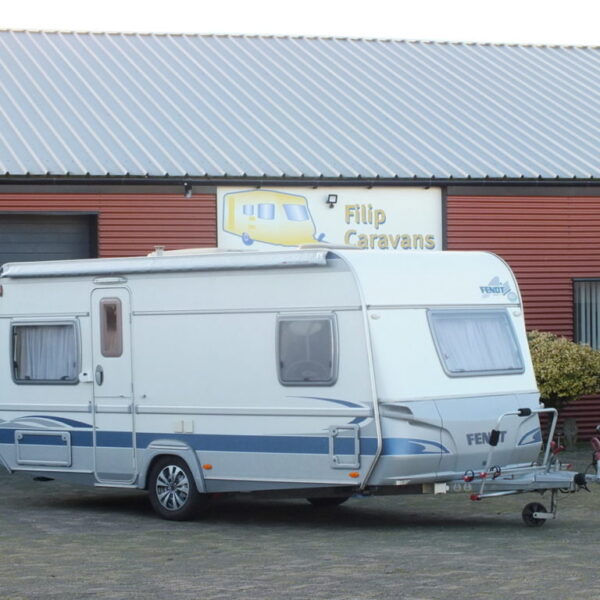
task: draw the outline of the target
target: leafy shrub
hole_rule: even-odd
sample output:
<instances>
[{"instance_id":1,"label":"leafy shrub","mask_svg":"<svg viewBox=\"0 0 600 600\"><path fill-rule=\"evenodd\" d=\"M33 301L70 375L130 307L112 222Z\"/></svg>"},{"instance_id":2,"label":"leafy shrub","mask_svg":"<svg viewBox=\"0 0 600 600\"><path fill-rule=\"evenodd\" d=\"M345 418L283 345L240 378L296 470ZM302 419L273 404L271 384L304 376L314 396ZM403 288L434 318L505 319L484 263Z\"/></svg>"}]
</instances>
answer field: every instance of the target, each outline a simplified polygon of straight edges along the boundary
<instances>
[{"instance_id":1,"label":"leafy shrub","mask_svg":"<svg viewBox=\"0 0 600 600\"><path fill-rule=\"evenodd\" d=\"M600 351L595 350L588 346L575 343L566 338L557 336L548 332L532 331L527 335L537 382L541 395L541 400L548 407L554 407L559 410L568 403L584 395L600 393Z\"/></svg>"}]
</instances>

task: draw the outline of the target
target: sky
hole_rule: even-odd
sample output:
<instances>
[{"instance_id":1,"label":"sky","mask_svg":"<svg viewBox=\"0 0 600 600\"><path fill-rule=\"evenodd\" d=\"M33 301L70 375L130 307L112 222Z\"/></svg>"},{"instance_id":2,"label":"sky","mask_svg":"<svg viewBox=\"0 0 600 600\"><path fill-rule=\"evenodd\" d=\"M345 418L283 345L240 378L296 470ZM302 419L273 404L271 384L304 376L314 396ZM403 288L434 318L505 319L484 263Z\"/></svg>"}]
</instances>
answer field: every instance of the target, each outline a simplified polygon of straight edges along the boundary
<instances>
[{"instance_id":1,"label":"sky","mask_svg":"<svg viewBox=\"0 0 600 600\"><path fill-rule=\"evenodd\" d=\"M24 0L0 0L0 29L36 30L227 34L313 36L520 44L579 45L600 45L600 0L285 0Z\"/></svg>"}]
</instances>

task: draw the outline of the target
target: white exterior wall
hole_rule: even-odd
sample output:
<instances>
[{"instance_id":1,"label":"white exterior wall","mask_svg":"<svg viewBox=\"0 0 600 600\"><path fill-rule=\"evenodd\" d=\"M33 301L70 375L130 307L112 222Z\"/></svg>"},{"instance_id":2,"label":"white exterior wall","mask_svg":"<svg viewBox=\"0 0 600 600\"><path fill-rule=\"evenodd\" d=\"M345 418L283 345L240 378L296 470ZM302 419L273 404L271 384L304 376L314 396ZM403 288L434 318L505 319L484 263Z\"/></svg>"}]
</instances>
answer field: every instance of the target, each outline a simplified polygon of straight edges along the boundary
<instances>
[{"instance_id":1,"label":"white exterior wall","mask_svg":"<svg viewBox=\"0 0 600 600\"><path fill-rule=\"evenodd\" d=\"M369 310L371 332L373 343L378 397L383 401L412 401L425 399L494 394L507 394L519 391L536 392L536 382L529 354L522 316L510 317L522 352L525 370L522 374L470 377L449 377L444 372L434 344L425 309L408 309ZM520 310L509 311L521 314Z\"/></svg>"},{"instance_id":2,"label":"white exterior wall","mask_svg":"<svg viewBox=\"0 0 600 600\"><path fill-rule=\"evenodd\" d=\"M237 410L277 407L283 409L325 409L327 405L311 397L326 396L363 404L369 399L368 374L364 338L361 334L362 320L359 312L342 311L337 313L339 336L339 371L337 384L330 386L281 386L277 376L276 335L277 312L245 314L195 315L162 315L154 317L136 317L134 321L134 369L139 406L148 408L169 406L196 409L211 408L216 414L224 409L233 413ZM237 421L233 420L226 426L238 434L253 429L248 418ZM303 424L299 423L286 427L287 433L302 431ZM257 416L262 428L271 432L278 431L270 427L262 416ZM200 430L210 432L210 427L200 424Z\"/></svg>"}]
</instances>

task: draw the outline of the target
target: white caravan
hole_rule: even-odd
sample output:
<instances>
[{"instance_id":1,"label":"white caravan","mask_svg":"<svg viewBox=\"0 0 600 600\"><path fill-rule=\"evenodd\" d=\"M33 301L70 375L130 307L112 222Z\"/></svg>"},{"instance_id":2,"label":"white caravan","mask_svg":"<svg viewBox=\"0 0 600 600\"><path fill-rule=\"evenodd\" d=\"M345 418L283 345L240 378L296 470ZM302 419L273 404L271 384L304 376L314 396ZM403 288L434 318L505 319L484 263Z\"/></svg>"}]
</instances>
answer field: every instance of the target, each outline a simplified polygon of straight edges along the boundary
<instances>
[{"instance_id":1,"label":"white caravan","mask_svg":"<svg viewBox=\"0 0 600 600\"><path fill-rule=\"evenodd\" d=\"M475 252L381 252L315 247L269 252L177 252L134 258L6 264L0 278L0 461L10 471L29 472L36 477L65 478L98 486L148 489L153 508L164 518L189 519L216 493L260 493L304 497L319 506L337 505L352 495L469 492L474 500L502 494L551 490L551 511L534 502L525 508L526 523L537 525L556 514L555 491L585 486L585 476L565 472L548 453L539 461L541 441L539 398L527 344L521 300L516 282L508 266L494 254Z\"/></svg>"}]
</instances>

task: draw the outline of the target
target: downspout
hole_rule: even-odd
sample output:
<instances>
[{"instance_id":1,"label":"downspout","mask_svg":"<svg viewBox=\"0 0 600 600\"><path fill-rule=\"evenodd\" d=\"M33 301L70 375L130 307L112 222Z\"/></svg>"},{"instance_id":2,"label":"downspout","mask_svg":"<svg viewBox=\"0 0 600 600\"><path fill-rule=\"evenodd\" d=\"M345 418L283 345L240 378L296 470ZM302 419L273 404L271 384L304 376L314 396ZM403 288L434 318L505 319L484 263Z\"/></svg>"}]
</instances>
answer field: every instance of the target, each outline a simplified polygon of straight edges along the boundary
<instances>
[{"instance_id":1,"label":"downspout","mask_svg":"<svg viewBox=\"0 0 600 600\"><path fill-rule=\"evenodd\" d=\"M352 264L343 257L338 254L337 256L342 259L349 268L355 280L359 294L365 337L370 385L374 419L376 430L377 441L375 454L372 462L360 486L360 492L364 491L383 451L383 444L381 420L374 367L372 346L366 300L361 282Z\"/></svg>"}]
</instances>

